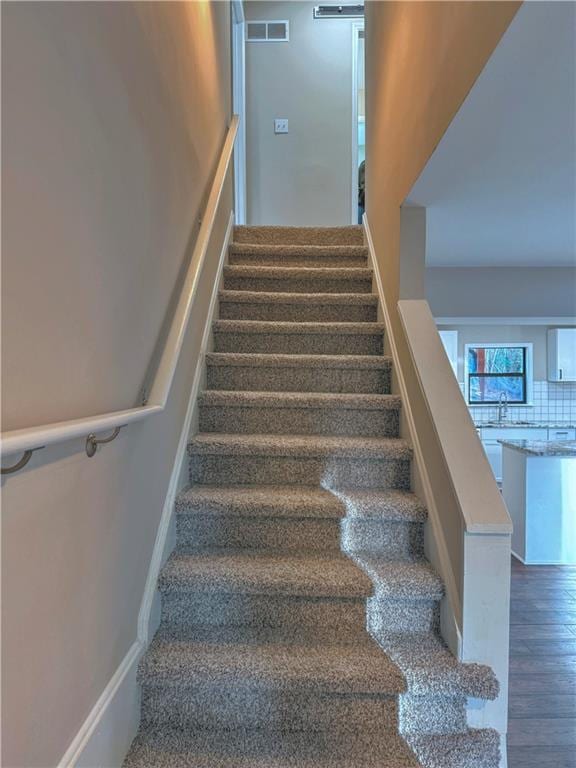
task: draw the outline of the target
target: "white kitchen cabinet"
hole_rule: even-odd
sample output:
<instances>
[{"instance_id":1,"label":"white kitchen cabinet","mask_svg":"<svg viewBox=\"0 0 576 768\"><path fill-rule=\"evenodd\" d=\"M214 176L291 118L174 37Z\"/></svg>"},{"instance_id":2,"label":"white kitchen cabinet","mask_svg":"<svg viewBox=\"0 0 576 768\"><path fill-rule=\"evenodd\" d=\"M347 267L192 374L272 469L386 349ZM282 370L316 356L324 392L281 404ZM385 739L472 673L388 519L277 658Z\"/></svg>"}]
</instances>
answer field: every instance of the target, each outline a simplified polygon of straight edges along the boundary
<instances>
[{"instance_id":1,"label":"white kitchen cabinet","mask_svg":"<svg viewBox=\"0 0 576 768\"><path fill-rule=\"evenodd\" d=\"M502 445L498 442L500 439L521 440L542 440L546 441L548 438L548 429L545 427L482 427L479 432L484 450L497 482L502 483Z\"/></svg>"},{"instance_id":2,"label":"white kitchen cabinet","mask_svg":"<svg viewBox=\"0 0 576 768\"><path fill-rule=\"evenodd\" d=\"M547 345L548 361L548 381L576 381L576 328L548 329Z\"/></svg>"},{"instance_id":3,"label":"white kitchen cabinet","mask_svg":"<svg viewBox=\"0 0 576 768\"><path fill-rule=\"evenodd\" d=\"M456 378L458 378L458 330L439 330L438 332Z\"/></svg>"}]
</instances>

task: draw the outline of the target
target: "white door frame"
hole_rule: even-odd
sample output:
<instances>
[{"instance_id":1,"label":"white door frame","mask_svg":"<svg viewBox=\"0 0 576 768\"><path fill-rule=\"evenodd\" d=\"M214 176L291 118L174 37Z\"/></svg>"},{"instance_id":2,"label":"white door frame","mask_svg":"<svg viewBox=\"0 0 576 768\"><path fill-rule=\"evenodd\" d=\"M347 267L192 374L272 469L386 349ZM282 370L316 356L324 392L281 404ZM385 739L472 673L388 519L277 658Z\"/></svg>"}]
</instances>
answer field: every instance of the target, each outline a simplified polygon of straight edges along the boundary
<instances>
[{"instance_id":1,"label":"white door frame","mask_svg":"<svg viewBox=\"0 0 576 768\"><path fill-rule=\"evenodd\" d=\"M245 18L242 0L232 0L231 4L232 12L232 74L233 96L233 112L240 117L234 152L234 204L235 224L246 224L246 111L245 88Z\"/></svg>"},{"instance_id":2,"label":"white door frame","mask_svg":"<svg viewBox=\"0 0 576 768\"><path fill-rule=\"evenodd\" d=\"M358 54L358 46L359 32L364 30L365 25L363 20L356 20L351 23L352 37L352 157L351 180L352 197L351 204L351 220L352 224L358 224L358 68L357 64Z\"/></svg>"}]
</instances>

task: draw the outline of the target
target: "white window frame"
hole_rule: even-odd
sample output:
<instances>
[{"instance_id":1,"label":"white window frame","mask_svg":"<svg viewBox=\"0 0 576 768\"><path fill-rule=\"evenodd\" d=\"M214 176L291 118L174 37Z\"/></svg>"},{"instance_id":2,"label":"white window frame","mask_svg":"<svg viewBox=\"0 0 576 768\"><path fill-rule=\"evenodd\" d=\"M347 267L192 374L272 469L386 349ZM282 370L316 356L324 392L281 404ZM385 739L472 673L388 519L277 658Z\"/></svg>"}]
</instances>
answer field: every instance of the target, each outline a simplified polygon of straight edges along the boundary
<instances>
[{"instance_id":1,"label":"white window frame","mask_svg":"<svg viewBox=\"0 0 576 768\"><path fill-rule=\"evenodd\" d=\"M526 349L526 403L508 403L509 407L521 408L533 406L533 344L530 342L517 342L512 341L504 343L498 342L476 342L465 344L464 349L464 390L465 400L468 407L479 408L494 408L498 405L494 403L471 403L469 400L469 381L468 350L471 348L493 348L520 347Z\"/></svg>"}]
</instances>

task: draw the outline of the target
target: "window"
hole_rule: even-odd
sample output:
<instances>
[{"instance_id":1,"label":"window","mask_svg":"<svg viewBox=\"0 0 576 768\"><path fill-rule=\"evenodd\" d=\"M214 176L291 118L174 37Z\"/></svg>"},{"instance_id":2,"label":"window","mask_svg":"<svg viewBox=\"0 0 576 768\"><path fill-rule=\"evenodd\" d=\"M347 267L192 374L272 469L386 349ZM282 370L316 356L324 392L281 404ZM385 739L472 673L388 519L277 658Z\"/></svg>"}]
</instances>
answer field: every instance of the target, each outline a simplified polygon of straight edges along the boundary
<instances>
[{"instance_id":1,"label":"window","mask_svg":"<svg viewBox=\"0 0 576 768\"><path fill-rule=\"evenodd\" d=\"M505 395L509 404L526 405L531 404L532 394L532 345L519 343L501 344L467 344L465 348L465 381L467 402L471 405L497 405L502 395Z\"/></svg>"}]
</instances>

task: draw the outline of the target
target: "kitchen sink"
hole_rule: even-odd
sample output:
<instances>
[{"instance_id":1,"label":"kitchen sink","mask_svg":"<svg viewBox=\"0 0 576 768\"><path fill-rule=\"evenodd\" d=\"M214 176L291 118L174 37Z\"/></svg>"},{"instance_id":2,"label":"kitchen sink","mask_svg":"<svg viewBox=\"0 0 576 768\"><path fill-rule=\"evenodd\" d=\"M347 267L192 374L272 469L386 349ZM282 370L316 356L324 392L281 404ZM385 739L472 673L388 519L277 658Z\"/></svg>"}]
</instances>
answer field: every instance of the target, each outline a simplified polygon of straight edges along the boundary
<instances>
[{"instance_id":1,"label":"kitchen sink","mask_svg":"<svg viewBox=\"0 0 576 768\"><path fill-rule=\"evenodd\" d=\"M537 426L536 422L525 421L519 420L520 421L510 420L504 420L500 421L494 421L482 422L479 426L501 427L512 426Z\"/></svg>"}]
</instances>

